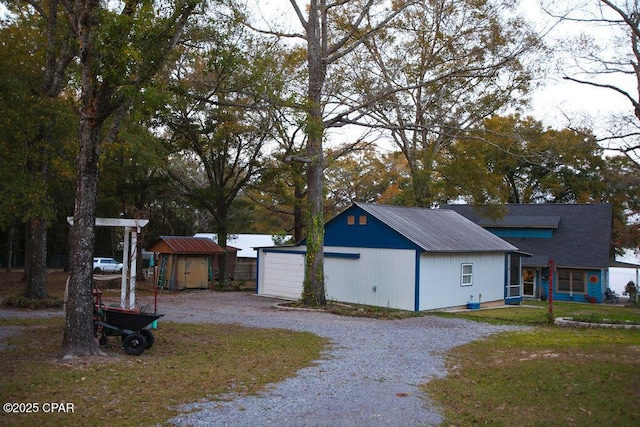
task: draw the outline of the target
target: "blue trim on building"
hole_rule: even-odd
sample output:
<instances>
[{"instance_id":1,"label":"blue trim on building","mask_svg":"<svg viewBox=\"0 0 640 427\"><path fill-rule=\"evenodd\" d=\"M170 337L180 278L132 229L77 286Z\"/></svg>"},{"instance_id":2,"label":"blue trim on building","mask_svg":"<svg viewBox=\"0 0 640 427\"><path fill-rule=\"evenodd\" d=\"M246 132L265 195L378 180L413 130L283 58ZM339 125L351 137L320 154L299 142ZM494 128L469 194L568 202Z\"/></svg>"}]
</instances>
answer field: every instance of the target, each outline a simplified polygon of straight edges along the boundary
<instances>
[{"instance_id":1,"label":"blue trim on building","mask_svg":"<svg viewBox=\"0 0 640 427\"><path fill-rule=\"evenodd\" d=\"M551 229L526 229L520 228L516 229L512 228L500 228L488 227L487 230L491 232L495 235L501 238L509 237L512 238L552 238L553 230Z\"/></svg>"},{"instance_id":2,"label":"blue trim on building","mask_svg":"<svg viewBox=\"0 0 640 427\"><path fill-rule=\"evenodd\" d=\"M328 252L324 252L324 257L332 258L353 259L359 259L360 257L360 253L348 253Z\"/></svg>"},{"instance_id":3,"label":"blue trim on building","mask_svg":"<svg viewBox=\"0 0 640 427\"><path fill-rule=\"evenodd\" d=\"M417 250L415 252L415 278L414 301L414 311L420 311L420 269L421 251Z\"/></svg>"},{"instance_id":4,"label":"blue trim on building","mask_svg":"<svg viewBox=\"0 0 640 427\"><path fill-rule=\"evenodd\" d=\"M306 255L306 251L304 250L284 249L272 249L264 248L263 251L265 253L273 253L278 252L276 253L293 254L299 254Z\"/></svg>"},{"instance_id":5,"label":"blue trim on building","mask_svg":"<svg viewBox=\"0 0 640 427\"><path fill-rule=\"evenodd\" d=\"M358 259L361 257L361 253L351 253L329 252L324 252L323 255L328 258ZM295 254L306 255L306 251L304 250L282 249L284 250L272 249L268 249L264 248L262 252L269 253L274 253Z\"/></svg>"},{"instance_id":6,"label":"blue trim on building","mask_svg":"<svg viewBox=\"0 0 640 427\"><path fill-rule=\"evenodd\" d=\"M255 294L259 294L260 268L260 252L258 249L257 253L256 262L256 281Z\"/></svg>"},{"instance_id":7,"label":"blue trim on building","mask_svg":"<svg viewBox=\"0 0 640 427\"><path fill-rule=\"evenodd\" d=\"M503 286L504 292L503 298L505 302L506 303L508 299L509 285L510 278L509 277L509 255L505 253L504 262L504 267L503 269L505 273L504 274Z\"/></svg>"}]
</instances>

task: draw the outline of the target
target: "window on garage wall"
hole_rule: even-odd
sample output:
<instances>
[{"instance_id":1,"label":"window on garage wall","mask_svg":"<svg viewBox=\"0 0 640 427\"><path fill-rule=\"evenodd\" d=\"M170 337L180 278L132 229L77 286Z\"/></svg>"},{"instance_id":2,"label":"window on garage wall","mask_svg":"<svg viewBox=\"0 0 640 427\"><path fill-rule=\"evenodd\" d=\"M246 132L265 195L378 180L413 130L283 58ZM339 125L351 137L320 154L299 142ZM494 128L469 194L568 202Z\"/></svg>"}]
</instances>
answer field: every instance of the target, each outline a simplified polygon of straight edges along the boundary
<instances>
[{"instance_id":1,"label":"window on garage wall","mask_svg":"<svg viewBox=\"0 0 640 427\"><path fill-rule=\"evenodd\" d=\"M468 263L464 263L462 264L461 265L461 286L472 286L473 282L473 264Z\"/></svg>"}]
</instances>

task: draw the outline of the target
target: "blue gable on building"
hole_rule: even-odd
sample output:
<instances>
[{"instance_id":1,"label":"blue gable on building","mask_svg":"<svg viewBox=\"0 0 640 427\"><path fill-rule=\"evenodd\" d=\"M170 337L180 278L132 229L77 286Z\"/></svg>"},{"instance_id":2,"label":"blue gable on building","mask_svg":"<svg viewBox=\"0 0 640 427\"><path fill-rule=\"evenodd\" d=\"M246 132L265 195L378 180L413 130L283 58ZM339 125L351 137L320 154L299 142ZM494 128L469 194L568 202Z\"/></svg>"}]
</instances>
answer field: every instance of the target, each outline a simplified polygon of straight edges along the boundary
<instances>
[{"instance_id":1,"label":"blue gable on building","mask_svg":"<svg viewBox=\"0 0 640 427\"><path fill-rule=\"evenodd\" d=\"M409 249L418 250L419 246L409 240L401 234L367 212L355 203L350 207L329 221L325 227L325 237L324 242L325 246L363 247L374 248Z\"/></svg>"}]
</instances>

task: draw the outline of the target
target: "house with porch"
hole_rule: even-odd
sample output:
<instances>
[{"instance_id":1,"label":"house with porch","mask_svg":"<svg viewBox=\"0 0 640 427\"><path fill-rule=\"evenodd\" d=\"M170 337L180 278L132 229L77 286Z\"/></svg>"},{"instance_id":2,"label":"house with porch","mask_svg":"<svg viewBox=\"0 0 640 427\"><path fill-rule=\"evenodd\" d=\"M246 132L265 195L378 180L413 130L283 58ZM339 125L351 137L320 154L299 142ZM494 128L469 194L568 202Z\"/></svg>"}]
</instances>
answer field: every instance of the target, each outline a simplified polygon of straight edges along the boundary
<instances>
[{"instance_id":1,"label":"house with porch","mask_svg":"<svg viewBox=\"0 0 640 427\"><path fill-rule=\"evenodd\" d=\"M552 291L554 300L585 302L604 302L605 292L609 286L609 267L621 265L614 261L611 239L613 219L611 204L506 204L498 215L482 206L460 205L444 205L441 209L454 211L515 246L521 251L532 255L522 259L522 275L512 275L510 281L514 287L520 283L523 297L546 299ZM553 281L550 288L550 277Z\"/></svg>"}]
</instances>

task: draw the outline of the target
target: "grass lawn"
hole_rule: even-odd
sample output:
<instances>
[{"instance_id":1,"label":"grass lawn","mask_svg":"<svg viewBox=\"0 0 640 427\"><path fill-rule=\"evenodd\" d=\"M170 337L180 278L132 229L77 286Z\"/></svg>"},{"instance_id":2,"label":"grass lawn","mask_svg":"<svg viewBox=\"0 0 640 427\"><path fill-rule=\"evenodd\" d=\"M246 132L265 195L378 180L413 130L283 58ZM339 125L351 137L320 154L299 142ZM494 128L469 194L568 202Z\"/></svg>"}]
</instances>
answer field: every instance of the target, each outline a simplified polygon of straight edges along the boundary
<instances>
[{"instance_id":1,"label":"grass lawn","mask_svg":"<svg viewBox=\"0 0 640 427\"><path fill-rule=\"evenodd\" d=\"M236 325L171 323L160 319L153 347L137 357L127 355L121 348L119 337L110 337L105 351L109 357L78 358L72 361L60 360L64 318L58 317L47 319L0 319L0 330L11 329L15 334L1 341L9 346L0 347L0 398L2 402L35 403L39 404L38 413L16 414L0 413L0 426L144 426L161 425L178 413L179 405L204 400L215 400L228 393L252 394L264 389L269 385L295 375L297 371L319 359L328 342L314 334L272 329L252 329ZM22 272L0 274L0 299L14 297L23 291ZM51 271L48 275L48 294L55 298L63 298L67 273ZM45 413L50 402L73 404L74 413ZM139 296L153 296L152 286L142 281L138 289Z\"/></svg>"},{"instance_id":2,"label":"grass lawn","mask_svg":"<svg viewBox=\"0 0 640 427\"><path fill-rule=\"evenodd\" d=\"M631 323L640 324L640 307L606 304L595 304L564 302L553 302L553 312L555 317L571 317L577 320L596 322L601 322L606 319L611 323ZM470 319L500 323L512 323L530 325L542 325L547 324L549 311L547 302L535 301L525 301L523 306L500 307L495 309L467 310L453 314L441 313L437 315L461 317Z\"/></svg>"},{"instance_id":3,"label":"grass lawn","mask_svg":"<svg viewBox=\"0 0 640 427\"><path fill-rule=\"evenodd\" d=\"M423 390L442 406L446 419L443 425L458 426L482 424L497 426L640 426L640 329L600 329L566 328L546 325L548 311L545 303L533 302L539 307L516 307L464 312L455 316L485 321L534 325L530 331L504 333L454 349L447 357L449 374L446 378L433 380L423 386ZM635 322L640 321L640 309L633 307L568 303L554 303L555 316L594 319L612 319Z\"/></svg>"},{"instance_id":4,"label":"grass lawn","mask_svg":"<svg viewBox=\"0 0 640 427\"><path fill-rule=\"evenodd\" d=\"M202 400L214 400L227 393L252 394L264 389L268 384L281 381L321 357L320 353L325 346L326 341L313 334L271 329L250 329L235 325L201 324L179 324L160 322L153 347L137 357L129 356L121 349L118 337L111 337L106 351L110 357L81 358L71 361L60 360L63 323L63 318L49 319L0 319L0 327L20 327L20 332L6 340L10 347L0 352L0 398L2 402L33 402L41 404L38 413L24 414L0 413L0 426L68 425L117 426L160 425L176 414L179 405ZM73 403L74 413L44 413L42 405L48 402Z\"/></svg>"}]
</instances>

